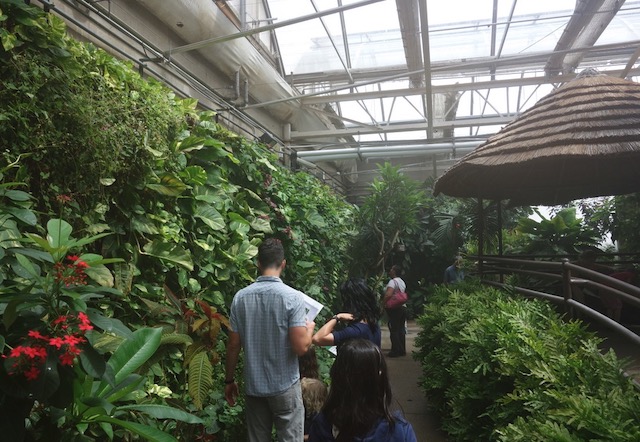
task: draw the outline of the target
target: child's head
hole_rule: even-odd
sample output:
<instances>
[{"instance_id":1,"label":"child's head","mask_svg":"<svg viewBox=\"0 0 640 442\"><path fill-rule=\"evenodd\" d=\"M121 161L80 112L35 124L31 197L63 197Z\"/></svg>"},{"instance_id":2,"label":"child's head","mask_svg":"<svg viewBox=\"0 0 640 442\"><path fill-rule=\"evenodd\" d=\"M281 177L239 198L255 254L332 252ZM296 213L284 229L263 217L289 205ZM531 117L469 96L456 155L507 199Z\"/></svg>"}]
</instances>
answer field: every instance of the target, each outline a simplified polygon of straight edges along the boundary
<instances>
[{"instance_id":1,"label":"child's head","mask_svg":"<svg viewBox=\"0 0 640 442\"><path fill-rule=\"evenodd\" d=\"M312 378L317 379L320 377L319 372L319 368L315 349L312 345L306 353L298 358L299 362L299 369L301 378Z\"/></svg>"},{"instance_id":2,"label":"child's head","mask_svg":"<svg viewBox=\"0 0 640 442\"><path fill-rule=\"evenodd\" d=\"M301 382L303 402L306 416L310 416L319 412L322 408L328 394L327 386L321 380L310 378L302 378Z\"/></svg>"}]
</instances>

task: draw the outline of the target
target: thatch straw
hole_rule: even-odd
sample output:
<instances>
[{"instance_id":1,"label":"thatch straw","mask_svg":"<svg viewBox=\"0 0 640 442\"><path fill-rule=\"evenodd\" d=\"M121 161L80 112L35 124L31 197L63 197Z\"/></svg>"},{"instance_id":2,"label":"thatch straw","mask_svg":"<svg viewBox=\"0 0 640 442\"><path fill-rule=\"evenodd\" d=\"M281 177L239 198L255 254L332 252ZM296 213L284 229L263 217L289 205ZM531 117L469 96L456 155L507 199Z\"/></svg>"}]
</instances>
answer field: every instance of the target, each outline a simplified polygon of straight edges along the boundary
<instances>
[{"instance_id":1,"label":"thatch straw","mask_svg":"<svg viewBox=\"0 0 640 442\"><path fill-rule=\"evenodd\" d=\"M558 204L584 197L621 194L640 191L640 180L637 175L640 170L640 84L604 75L583 75L555 90L475 150L464 157L436 182L435 192L460 197L475 197L491 199L509 199L520 204Z\"/></svg>"}]
</instances>

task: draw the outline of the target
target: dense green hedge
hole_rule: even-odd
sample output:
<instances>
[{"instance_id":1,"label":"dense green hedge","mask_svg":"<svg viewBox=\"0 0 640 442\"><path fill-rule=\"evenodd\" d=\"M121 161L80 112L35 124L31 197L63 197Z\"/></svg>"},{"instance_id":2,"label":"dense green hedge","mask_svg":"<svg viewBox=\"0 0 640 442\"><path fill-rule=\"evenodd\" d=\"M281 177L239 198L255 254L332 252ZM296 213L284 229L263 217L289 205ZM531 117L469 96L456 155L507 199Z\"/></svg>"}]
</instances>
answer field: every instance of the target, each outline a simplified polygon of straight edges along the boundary
<instances>
[{"instance_id":1,"label":"dense green hedge","mask_svg":"<svg viewBox=\"0 0 640 442\"><path fill-rule=\"evenodd\" d=\"M156 404L165 401L153 392L162 387L167 403L200 416L206 425L161 424L163 429L186 441L205 435L234 441L242 431L241 409L226 406L222 397L223 342L217 340L222 318L210 305L225 313L234 293L256 277L254 258L264 236L277 236L286 243L288 264L284 280L330 306L334 304L338 284L346 276L347 250L353 224L353 208L316 179L304 173L294 173L280 166L277 154L216 124L214 114L197 112L195 100L181 100L158 82L141 78L133 68L99 49L67 37L63 21L19 0L0 0L0 187L0 314L0 343L5 353L22 341L17 327L28 314L44 326L50 318L41 299L54 299L53 306L75 310L89 307L133 330L162 326L166 336L158 350L138 371L154 387L133 401ZM45 236L48 220L64 217L76 238L106 234L85 247L74 247L72 253L93 253L123 261L109 264L93 282L103 284L106 295L86 297L67 289L53 295L39 282L52 280L52 262L43 260L42 250L21 247L15 240L29 233ZM86 439L106 440L96 423L75 427L43 404L31 414L35 435L57 425L67 438L80 430ZM188 362L194 358L187 345L208 356L196 380ZM98 326L109 335L128 334L111 321ZM103 346L98 349L106 359L115 347ZM0 405L11 400L0 391ZM29 304L16 299L23 293ZM128 419L142 421L139 415Z\"/></svg>"},{"instance_id":2,"label":"dense green hedge","mask_svg":"<svg viewBox=\"0 0 640 442\"><path fill-rule=\"evenodd\" d=\"M454 288L440 287L430 299L419 322L422 329L417 340L418 349L416 356L423 366L422 386L432 406L442 415L444 428L454 440L465 441L614 441L619 442L640 440L640 393L622 373L623 364L612 351L602 355L598 349L599 341L578 322L565 322L549 303L522 299L496 290L474 285L467 285Z\"/></svg>"}]
</instances>

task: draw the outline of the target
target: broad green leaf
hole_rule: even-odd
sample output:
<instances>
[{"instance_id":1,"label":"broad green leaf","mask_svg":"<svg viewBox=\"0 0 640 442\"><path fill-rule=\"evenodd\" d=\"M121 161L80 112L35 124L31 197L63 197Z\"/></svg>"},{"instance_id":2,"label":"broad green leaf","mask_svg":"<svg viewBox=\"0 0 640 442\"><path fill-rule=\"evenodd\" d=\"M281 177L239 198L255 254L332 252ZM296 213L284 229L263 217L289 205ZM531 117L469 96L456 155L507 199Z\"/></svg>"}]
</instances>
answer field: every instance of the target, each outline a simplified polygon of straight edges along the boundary
<instances>
[{"instance_id":1,"label":"broad green leaf","mask_svg":"<svg viewBox=\"0 0 640 442\"><path fill-rule=\"evenodd\" d=\"M21 254L19 255L24 255L39 261L43 262L54 263L54 261L50 253L42 251L24 247L20 248L12 248L8 250L16 255Z\"/></svg>"},{"instance_id":2,"label":"broad green leaf","mask_svg":"<svg viewBox=\"0 0 640 442\"><path fill-rule=\"evenodd\" d=\"M179 196L185 191L187 187L178 177L173 174L169 173L165 173L160 175L160 183L152 184L147 184L147 188L151 189L163 195L170 196Z\"/></svg>"},{"instance_id":3,"label":"broad green leaf","mask_svg":"<svg viewBox=\"0 0 640 442\"><path fill-rule=\"evenodd\" d=\"M103 422L99 422L100 427L105 433L109 439L109 441L112 441L114 437L113 426L109 423Z\"/></svg>"},{"instance_id":4,"label":"broad green leaf","mask_svg":"<svg viewBox=\"0 0 640 442\"><path fill-rule=\"evenodd\" d=\"M136 216L131 219L131 226L134 230L142 233L153 234L158 234L159 230L155 223L151 220L146 217L140 216Z\"/></svg>"},{"instance_id":5,"label":"broad green leaf","mask_svg":"<svg viewBox=\"0 0 640 442\"><path fill-rule=\"evenodd\" d=\"M110 186L114 184L116 180L115 178L101 178L99 183L105 186Z\"/></svg>"},{"instance_id":6,"label":"broad green leaf","mask_svg":"<svg viewBox=\"0 0 640 442\"><path fill-rule=\"evenodd\" d=\"M14 299L7 304L2 315L2 319L5 329L9 329L15 321L17 317L17 309L18 305L22 302L20 299Z\"/></svg>"},{"instance_id":7,"label":"broad green leaf","mask_svg":"<svg viewBox=\"0 0 640 442\"><path fill-rule=\"evenodd\" d=\"M271 234L269 233L273 233L270 222L268 219L259 218L255 218L251 223L251 227L255 230L261 232Z\"/></svg>"},{"instance_id":8,"label":"broad green leaf","mask_svg":"<svg viewBox=\"0 0 640 442\"><path fill-rule=\"evenodd\" d=\"M72 226L64 220L58 219L51 219L47 224L47 240L51 248L55 249L59 249L62 247L67 247L70 241L70 237L72 232Z\"/></svg>"},{"instance_id":9,"label":"broad green leaf","mask_svg":"<svg viewBox=\"0 0 640 442\"><path fill-rule=\"evenodd\" d=\"M156 419L171 419L192 424L202 424L203 420L195 415L188 413L176 408L164 405L146 404L139 405L127 405L118 407L119 410L130 410L142 412Z\"/></svg>"},{"instance_id":10,"label":"broad green leaf","mask_svg":"<svg viewBox=\"0 0 640 442\"><path fill-rule=\"evenodd\" d=\"M197 206L194 217L201 219L208 227L215 231L224 230L225 228L225 221L223 217L212 205L201 204Z\"/></svg>"},{"instance_id":11,"label":"broad green leaf","mask_svg":"<svg viewBox=\"0 0 640 442\"><path fill-rule=\"evenodd\" d=\"M11 50L15 47L18 40L15 34L8 32L4 29L0 29L0 39L3 47L6 52L7 50L7 52Z\"/></svg>"},{"instance_id":12,"label":"broad green leaf","mask_svg":"<svg viewBox=\"0 0 640 442\"><path fill-rule=\"evenodd\" d=\"M314 264L313 262L303 261L298 261L297 260L296 265L302 268L311 268L315 265Z\"/></svg>"},{"instance_id":13,"label":"broad green leaf","mask_svg":"<svg viewBox=\"0 0 640 442\"><path fill-rule=\"evenodd\" d=\"M100 285L104 287L114 287L114 278L111 272L106 266L102 265L96 265L85 269L85 273L94 281Z\"/></svg>"},{"instance_id":14,"label":"broad green leaf","mask_svg":"<svg viewBox=\"0 0 640 442\"><path fill-rule=\"evenodd\" d=\"M276 171L278 169L270 163L266 158L259 158L255 161L258 163L265 165L266 167L272 171Z\"/></svg>"},{"instance_id":15,"label":"broad green leaf","mask_svg":"<svg viewBox=\"0 0 640 442\"><path fill-rule=\"evenodd\" d=\"M193 343L193 339L189 335L180 333L170 333L162 335L161 340L161 345L171 345L169 344L178 345L182 344L189 345Z\"/></svg>"},{"instance_id":16,"label":"broad green leaf","mask_svg":"<svg viewBox=\"0 0 640 442\"><path fill-rule=\"evenodd\" d=\"M14 201L22 202L27 201L28 201L32 198L30 194L26 192L18 190L7 190L3 192L4 196L5 196Z\"/></svg>"},{"instance_id":17,"label":"broad green leaf","mask_svg":"<svg viewBox=\"0 0 640 442\"><path fill-rule=\"evenodd\" d=\"M201 185L205 185L207 181L207 174L205 170L200 166L187 166L184 170L180 172L180 177L188 184L194 186Z\"/></svg>"},{"instance_id":18,"label":"broad green leaf","mask_svg":"<svg viewBox=\"0 0 640 442\"><path fill-rule=\"evenodd\" d=\"M194 270L194 264L189 251L177 245L166 242L162 240L156 240L145 245L144 248L143 254L151 256L180 265L190 271Z\"/></svg>"},{"instance_id":19,"label":"broad green leaf","mask_svg":"<svg viewBox=\"0 0 640 442\"><path fill-rule=\"evenodd\" d=\"M162 333L162 329L158 328L143 328L134 332L132 336L123 342L109 359L108 364L113 370L116 383L122 382L128 375L132 373L154 354L159 347Z\"/></svg>"},{"instance_id":20,"label":"broad green leaf","mask_svg":"<svg viewBox=\"0 0 640 442\"><path fill-rule=\"evenodd\" d=\"M27 225L33 226L37 224L37 220L36 216L33 211L25 208L9 208L5 210Z\"/></svg>"},{"instance_id":21,"label":"broad green leaf","mask_svg":"<svg viewBox=\"0 0 640 442\"><path fill-rule=\"evenodd\" d=\"M107 353L113 353L122 342L124 341L125 337L106 333L101 333L93 330L87 333L88 338L95 350L102 354Z\"/></svg>"},{"instance_id":22,"label":"broad green leaf","mask_svg":"<svg viewBox=\"0 0 640 442\"><path fill-rule=\"evenodd\" d=\"M153 427L137 423L126 421L108 416L101 416L96 416L95 421L100 422L105 422L117 426L119 426L152 442L178 442L175 438L169 434Z\"/></svg>"},{"instance_id":23,"label":"broad green leaf","mask_svg":"<svg viewBox=\"0 0 640 442\"><path fill-rule=\"evenodd\" d=\"M40 269L36 266L25 256L21 254L15 254L16 258L21 267L23 267L28 273L30 275L36 280L40 280Z\"/></svg>"},{"instance_id":24,"label":"broad green leaf","mask_svg":"<svg viewBox=\"0 0 640 442\"><path fill-rule=\"evenodd\" d=\"M83 368L86 373L96 379L101 379L105 372L106 368L106 364L104 359L92 346L88 345L83 345L82 350L79 356L80 361Z\"/></svg>"},{"instance_id":25,"label":"broad green leaf","mask_svg":"<svg viewBox=\"0 0 640 442\"><path fill-rule=\"evenodd\" d=\"M314 210L306 213L305 217L309 223L310 222L315 228L322 229L326 227L326 223L325 219L316 211Z\"/></svg>"},{"instance_id":26,"label":"broad green leaf","mask_svg":"<svg viewBox=\"0 0 640 442\"><path fill-rule=\"evenodd\" d=\"M208 352L202 351L193 356L189 364L188 373L188 384L189 394L193 400L195 406L197 410L203 410L204 401L208 398L213 382L212 373L213 375L213 369L209 357Z\"/></svg>"},{"instance_id":27,"label":"broad green leaf","mask_svg":"<svg viewBox=\"0 0 640 442\"><path fill-rule=\"evenodd\" d=\"M90 407L95 408L102 408L107 414L111 414L112 410L116 407L112 403L103 398L89 396L91 397L84 397L80 398L80 402ZM86 413L86 415L90 415L90 413ZM103 413L97 413L100 414L105 414Z\"/></svg>"},{"instance_id":28,"label":"broad green leaf","mask_svg":"<svg viewBox=\"0 0 640 442\"><path fill-rule=\"evenodd\" d=\"M202 149L204 146L205 138L196 136L190 136L177 143L177 150L184 152L188 152Z\"/></svg>"},{"instance_id":29,"label":"broad green leaf","mask_svg":"<svg viewBox=\"0 0 640 442\"><path fill-rule=\"evenodd\" d=\"M102 315L100 311L96 309L91 308L87 310L87 314L90 320L94 325L103 330L110 333L113 333L126 338L132 337L133 333L129 328L124 325L121 321L115 318L106 317Z\"/></svg>"},{"instance_id":30,"label":"broad green leaf","mask_svg":"<svg viewBox=\"0 0 640 442\"><path fill-rule=\"evenodd\" d=\"M258 251L258 247L254 245L247 241L245 241L238 247L234 246L232 249L233 255L235 255L235 259L239 261L246 261L251 259L257 255Z\"/></svg>"}]
</instances>

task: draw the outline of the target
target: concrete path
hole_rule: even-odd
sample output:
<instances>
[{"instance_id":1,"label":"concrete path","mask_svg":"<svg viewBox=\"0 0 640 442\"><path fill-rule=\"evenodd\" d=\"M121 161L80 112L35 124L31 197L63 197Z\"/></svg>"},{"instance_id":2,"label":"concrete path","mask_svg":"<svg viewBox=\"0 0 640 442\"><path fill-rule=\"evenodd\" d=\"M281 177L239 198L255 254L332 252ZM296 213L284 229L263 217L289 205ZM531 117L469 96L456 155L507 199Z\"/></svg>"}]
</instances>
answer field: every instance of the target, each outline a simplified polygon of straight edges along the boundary
<instances>
[{"instance_id":1,"label":"concrete path","mask_svg":"<svg viewBox=\"0 0 640 442\"><path fill-rule=\"evenodd\" d=\"M418 384L421 373L421 368L418 362L414 361L411 355L414 349L414 342L419 329L414 322L409 322L407 338L407 356L396 358L387 358L388 365L394 398L401 406L407 419L412 425L416 434L418 442L443 442L447 441L445 434L439 430L439 421L427 407L427 399ZM388 329L384 324L382 330L382 346L385 356L390 350L390 343Z\"/></svg>"}]
</instances>

